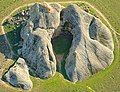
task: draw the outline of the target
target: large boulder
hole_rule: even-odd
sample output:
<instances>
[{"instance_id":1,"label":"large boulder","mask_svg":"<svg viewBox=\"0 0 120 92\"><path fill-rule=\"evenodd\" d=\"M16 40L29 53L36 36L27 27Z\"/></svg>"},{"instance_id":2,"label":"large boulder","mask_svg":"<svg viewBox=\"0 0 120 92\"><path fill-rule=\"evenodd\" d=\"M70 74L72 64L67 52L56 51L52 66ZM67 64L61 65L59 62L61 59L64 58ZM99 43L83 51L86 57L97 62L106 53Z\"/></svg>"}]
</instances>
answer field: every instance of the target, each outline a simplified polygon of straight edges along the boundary
<instances>
[{"instance_id":1,"label":"large boulder","mask_svg":"<svg viewBox=\"0 0 120 92\"><path fill-rule=\"evenodd\" d=\"M3 77L4 80L8 82L12 85L16 87L22 88L26 90L31 90L33 86L32 81L30 79L29 75L28 68L24 59L20 58L19 58L11 68L9 69L7 73L5 73L5 75Z\"/></svg>"},{"instance_id":2,"label":"large boulder","mask_svg":"<svg viewBox=\"0 0 120 92\"><path fill-rule=\"evenodd\" d=\"M23 45L21 51L23 57L25 58L30 70L30 73L35 76L38 77L45 79L55 75L56 71L56 61L51 42L51 38L53 37L53 33L55 37L56 36L63 32L67 33L67 32L71 33L73 38L71 47L69 51L69 53L66 59L65 69L68 77L72 82L76 82L77 81L82 80L95 73L99 71L104 69L111 64L114 58L113 52L114 48L112 37L110 30L97 18L89 14L82 10L76 5L71 5L66 8L62 9L62 7L58 4L46 4L48 3L40 4L36 3L31 7L30 12L30 16L26 23L23 27L20 34L23 41Z\"/></svg>"},{"instance_id":3,"label":"large boulder","mask_svg":"<svg viewBox=\"0 0 120 92\"><path fill-rule=\"evenodd\" d=\"M43 29L56 29L58 26L60 22L60 12L62 8L59 4L51 4L45 3L39 4L38 3L34 4L31 8L30 13L30 17L28 21L32 21L34 24L34 29L39 27Z\"/></svg>"},{"instance_id":4,"label":"large boulder","mask_svg":"<svg viewBox=\"0 0 120 92\"><path fill-rule=\"evenodd\" d=\"M114 58L113 52L114 48L112 37L110 30L97 18L89 14L82 10L76 5L71 5L61 11L61 29L62 31L66 30L70 32L73 36L72 44L68 55L66 59L65 70L66 68L66 73L68 77L71 81L75 82L79 80L82 80L95 73L99 71L104 69L111 64Z\"/></svg>"},{"instance_id":5,"label":"large boulder","mask_svg":"<svg viewBox=\"0 0 120 92\"><path fill-rule=\"evenodd\" d=\"M27 64L28 64L30 69L30 73L34 76L39 77L45 79L55 75L56 71L56 60L53 51L51 41L52 36L55 30L56 30L60 23L60 12L62 8L61 7L59 4L46 4L48 3L41 4L35 3L31 8L30 17L27 22L25 26L22 28L21 33L21 37L23 40L22 52L22 56L26 59Z\"/></svg>"}]
</instances>

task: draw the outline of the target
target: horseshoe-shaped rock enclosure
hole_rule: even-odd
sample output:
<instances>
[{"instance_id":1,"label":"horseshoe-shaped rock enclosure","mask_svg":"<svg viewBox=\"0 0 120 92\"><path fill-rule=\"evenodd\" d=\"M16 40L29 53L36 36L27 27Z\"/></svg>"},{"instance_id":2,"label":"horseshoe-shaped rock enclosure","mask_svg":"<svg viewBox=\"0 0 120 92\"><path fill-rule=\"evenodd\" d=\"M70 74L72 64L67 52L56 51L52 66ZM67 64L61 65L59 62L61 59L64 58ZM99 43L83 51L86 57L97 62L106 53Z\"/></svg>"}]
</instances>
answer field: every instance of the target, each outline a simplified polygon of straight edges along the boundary
<instances>
[{"instance_id":1,"label":"horseshoe-shaped rock enclosure","mask_svg":"<svg viewBox=\"0 0 120 92\"><path fill-rule=\"evenodd\" d=\"M51 39L58 36L63 32L69 32L72 36L72 43L68 54L66 59L65 68L66 74L70 81L75 82L80 81L99 71L104 69L109 66L112 62L114 58L113 52L114 48L113 40L112 39L112 35L109 29L97 18L80 9L77 5L70 5L66 8L63 8L61 5L57 4L46 4L48 3L40 4L37 3L32 6L31 7L30 12L30 16L26 23L22 28L21 32L21 36L23 43L21 50L21 54L22 56L25 60L28 66L31 75L41 78L45 79L55 75L56 71L56 58L53 49L51 41ZM8 76L7 72L4 76ZM8 80L10 79L9 77Z\"/></svg>"}]
</instances>

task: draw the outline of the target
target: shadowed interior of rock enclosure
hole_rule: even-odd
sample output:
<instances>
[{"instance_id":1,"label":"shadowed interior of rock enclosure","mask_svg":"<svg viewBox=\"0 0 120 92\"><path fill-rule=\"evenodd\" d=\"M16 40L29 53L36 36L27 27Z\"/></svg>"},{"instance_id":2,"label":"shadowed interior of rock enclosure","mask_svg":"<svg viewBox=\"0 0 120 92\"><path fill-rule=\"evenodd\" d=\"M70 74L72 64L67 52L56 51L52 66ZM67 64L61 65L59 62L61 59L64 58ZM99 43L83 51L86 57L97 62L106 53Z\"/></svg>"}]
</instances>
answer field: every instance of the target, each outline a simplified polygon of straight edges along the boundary
<instances>
[{"instance_id":1,"label":"shadowed interior of rock enclosure","mask_svg":"<svg viewBox=\"0 0 120 92\"><path fill-rule=\"evenodd\" d=\"M69 25L70 25L67 21L63 26L60 33L58 33L60 34L55 37L53 37L51 41L53 46L53 51L54 51L57 63L56 68L57 66L57 71L61 73L64 77L65 79L69 79L68 78L66 74L65 65L66 61L65 61L69 52L72 42L73 38L72 32L71 34L69 27L70 29Z\"/></svg>"}]
</instances>

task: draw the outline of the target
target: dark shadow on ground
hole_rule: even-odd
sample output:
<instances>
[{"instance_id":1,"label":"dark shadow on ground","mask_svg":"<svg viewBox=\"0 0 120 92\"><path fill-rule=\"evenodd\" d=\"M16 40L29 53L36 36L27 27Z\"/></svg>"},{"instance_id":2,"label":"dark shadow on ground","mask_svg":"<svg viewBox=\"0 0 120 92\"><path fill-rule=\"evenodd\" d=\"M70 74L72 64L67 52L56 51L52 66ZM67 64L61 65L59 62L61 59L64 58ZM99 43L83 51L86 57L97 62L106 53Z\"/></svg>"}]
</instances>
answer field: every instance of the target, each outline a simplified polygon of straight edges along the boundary
<instances>
[{"instance_id":1,"label":"dark shadow on ground","mask_svg":"<svg viewBox=\"0 0 120 92\"><path fill-rule=\"evenodd\" d=\"M4 55L6 59L7 58L10 59L10 50L8 44L6 42L4 35L0 35L0 53Z\"/></svg>"},{"instance_id":2,"label":"dark shadow on ground","mask_svg":"<svg viewBox=\"0 0 120 92\"><path fill-rule=\"evenodd\" d=\"M68 53L69 55L69 50L71 46L73 37L71 33L68 31L65 31L61 32L58 36L53 38L52 41L53 49L56 57L57 61L57 66L56 64L57 70L57 72L61 73L65 79L69 80L69 79L66 73L65 66L66 61L65 61L67 57ZM57 59L58 58L57 55L62 55L62 58L60 62L59 59Z\"/></svg>"},{"instance_id":3,"label":"dark shadow on ground","mask_svg":"<svg viewBox=\"0 0 120 92\"><path fill-rule=\"evenodd\" d=\"M20 35L19 37L20 33L21 27L18 27L14 29L9 32L6 32L6 34L1 34L3 33L1 31L0 40L0 79L1 77L7 69L8 71L10 66L11 67L12 67L11 64L13 65L13 61L16 61L17 57L18 59L17 55L18 44L15 43L18 43L20 40ZM5 38L5 35L7 36L8 40L10 43L12 47L12 50L15 51L13 52L17 54L15 55L11 57L11 51L9 46ZM6 24L5 22L4 27ZM8 30L3 29L6 31Z\"/></svg>"}]
</instances>

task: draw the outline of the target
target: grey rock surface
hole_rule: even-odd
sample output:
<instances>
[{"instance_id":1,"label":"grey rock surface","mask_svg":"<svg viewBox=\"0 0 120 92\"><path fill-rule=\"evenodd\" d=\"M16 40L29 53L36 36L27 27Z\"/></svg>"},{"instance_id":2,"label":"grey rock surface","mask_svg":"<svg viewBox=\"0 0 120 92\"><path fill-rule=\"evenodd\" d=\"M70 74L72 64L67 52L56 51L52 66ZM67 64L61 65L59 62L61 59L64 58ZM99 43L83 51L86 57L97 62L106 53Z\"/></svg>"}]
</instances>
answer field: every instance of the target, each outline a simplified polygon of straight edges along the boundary
<instances>
[{"instance_id":1,"label":"grey rock surface","mask_svg":"<svg viewBox=\"0 0 120 92\"><path fill-rule=\"evenodd\" d=\"M59 4L54 4L42 3L41 5L37 3L35 4L31 7L30 18L28 19L34 23L34 29L39 27L43 29L56 29L58 26L60 22L60 12L62 8Z\"/></svg>"},{"instance_id":2,"label":"grey rock surface","mask_svg":"<svg viewBox=\"0 0 120 92\"><path fill-rule=\"evenodd\" d=\"M91 75L101 70L103 70L113 62L114 56L113 54L114 46L111 33L109 29L97 18L89 14L82 10L76 5L71 5L66 8L62 9L62 8L63 7L58 4L49 4L45 3L40 5L40 4L35 3L32 7L31 6L29 19L28 19L26 24L22 29L20 34L23 41L22 49L19 50L19 53L22 53L22 56L25 58L30 70L30 73L35 76L38 77L45 79L55 75L56 71L56 59L53 50L51 42L51 38L53 37L53 33L55 37L65 30L69 31L73 36L72 44L67 57L65 67L66 73L69 79L73 82L80 81L85 79Z\"/></svg>"},{"instance_id":3,"label":"grey rock surface","mask_svg":"<svg viewBox=\"0 0 120 92\"><path fill-rule=\"evenodd\" d=\"M20 58L15 62L15 63L8 71L3 77L4 79L12 85L16 87L22 88L26 90L31 90L33 86L32 81L30 79L29 75L28 68L24 59Z\"/></svg>"},{"instance_id":4,"label":"grey rock surface","mask_svg":"<svg viewBox=\"0 0 120 92\"><path fill-rule=\"evenodd\" d=\"M112 37L110 30L97 18L89 14L82 10L76 5L70 5L61 12L62 13L61 16L62 17L61 24L61 30L66 29L73 35L72 45L69 52L67 59L66 57L66 62L65 67L67 76L68 76L71 81L75 82L79 80L82 80L95 73L99 71L104 69L111 64L114 58L113 52L114 48Z\"/></svg>"},{"instance_id":5,"label":"grey rock surface","mask_svg":"<svg viewBox=\"0 0 120 92\"><path fill-rule=\"evenodd\" d=\"M37 77L39 77L45 79L55 75L56 71L56 60L54 55L52 46L51 41L52 36L54 32L57 28L60 22L60 12L62 8L61 7L59 4L46 4L48 3L40 4L42 5L36 3L31 7L30 18L28 20L26 26L22 28L21 33L21 37L23 40L22 52L22 56L25 58L27 63L28 63L30 70L31 74Z\"/></svg>"}]
</instances>

